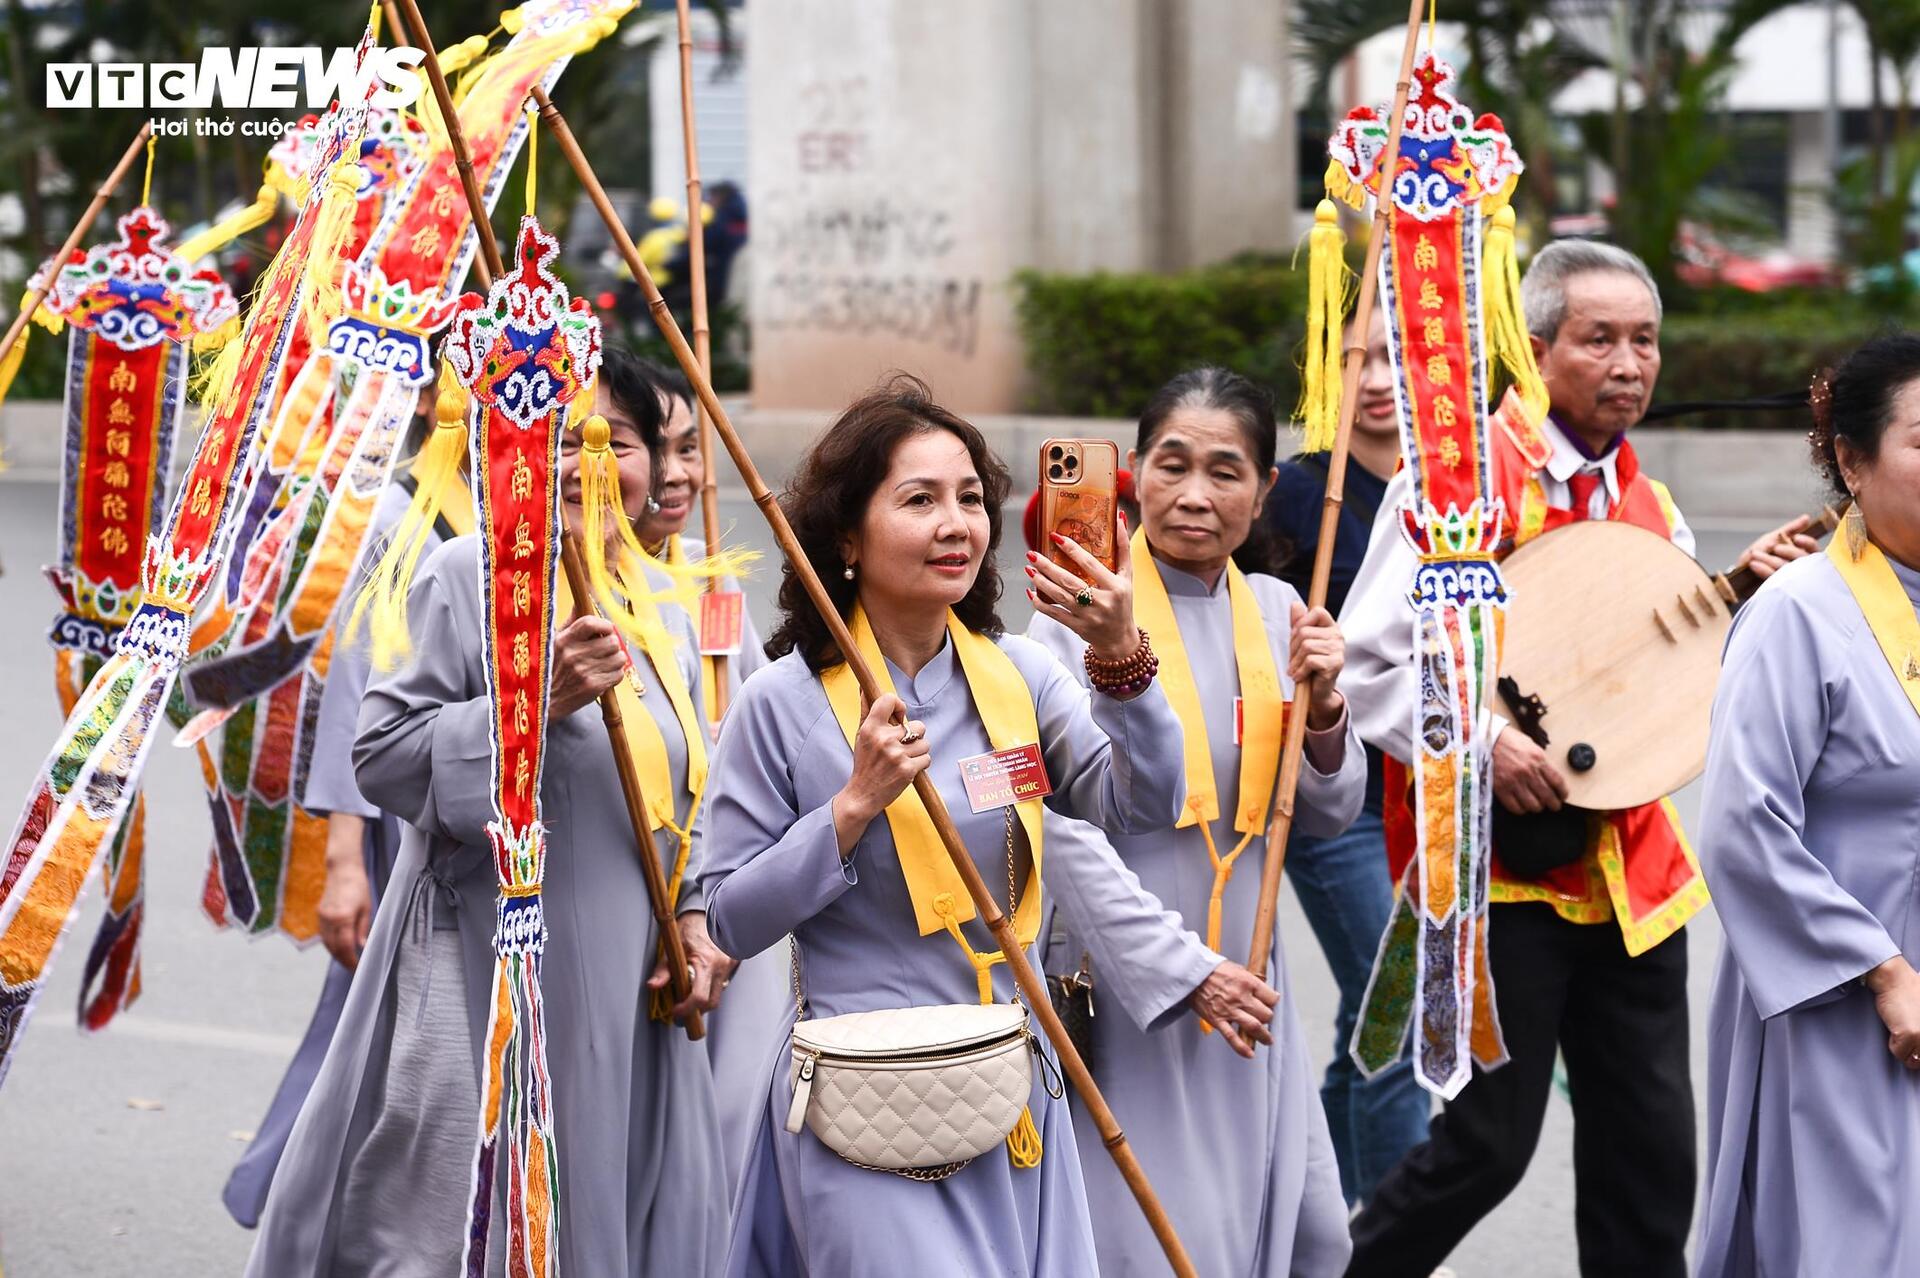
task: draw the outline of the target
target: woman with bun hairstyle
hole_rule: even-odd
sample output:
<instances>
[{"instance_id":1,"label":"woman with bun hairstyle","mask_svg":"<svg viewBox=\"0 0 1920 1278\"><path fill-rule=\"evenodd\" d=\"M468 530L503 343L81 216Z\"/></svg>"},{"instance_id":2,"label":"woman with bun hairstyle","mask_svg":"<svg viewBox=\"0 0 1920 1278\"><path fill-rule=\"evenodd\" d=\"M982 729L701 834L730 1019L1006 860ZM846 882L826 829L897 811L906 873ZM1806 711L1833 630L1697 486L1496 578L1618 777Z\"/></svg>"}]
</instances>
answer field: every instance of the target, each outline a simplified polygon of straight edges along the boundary
<instances>
[{"instance_id":1,"label":"woman with bun hairstyle","mask_svg":"<svg viewBox=\"0 0 1920 1278\"><path fill-rule=\"evenodd\" d=\"M1920 337L1899 333L1870 340L1813 389L1816 462L1850 508L1827 550L1780 566L1736 617L1716 697L1699 827L1699 854L1726 937L1709 1014L1707 1174L1694 1267L1705 1278L1779 1274L1920 1274L1920 979L1920 643Z\"/></svg>"}]
</instances>

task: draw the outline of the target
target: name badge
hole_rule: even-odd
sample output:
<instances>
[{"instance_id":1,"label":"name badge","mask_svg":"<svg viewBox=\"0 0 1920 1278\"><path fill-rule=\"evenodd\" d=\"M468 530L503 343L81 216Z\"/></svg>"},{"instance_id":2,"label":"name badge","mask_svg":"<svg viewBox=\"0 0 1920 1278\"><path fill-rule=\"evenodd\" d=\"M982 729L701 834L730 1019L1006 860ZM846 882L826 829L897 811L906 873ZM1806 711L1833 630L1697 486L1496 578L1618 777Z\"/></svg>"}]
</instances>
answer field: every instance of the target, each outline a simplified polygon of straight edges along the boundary
<instances>
[{"instance_id":1,"label":"name badge","mask_svg":"<svg viewBox=\"0 0 1920 1278\"><path fill-rule=\"evenodd\" d=\"M1036 743L978 755L960 760L959 767L972 811L978 813L1033 799L1042 798L1053 793L1039 745Z\"/></svg>"},{"instance_id":2,"label":"name badge","mask_svg":"<svg viewBox=\"0 0 1920 1278\"><path fill-rule=\"evenodd\" d=\"M700 655L735 655L740 652L743 642L744 616L744 595L738 591L701 593L698 622Z\"/></svg>"}]
</instances>

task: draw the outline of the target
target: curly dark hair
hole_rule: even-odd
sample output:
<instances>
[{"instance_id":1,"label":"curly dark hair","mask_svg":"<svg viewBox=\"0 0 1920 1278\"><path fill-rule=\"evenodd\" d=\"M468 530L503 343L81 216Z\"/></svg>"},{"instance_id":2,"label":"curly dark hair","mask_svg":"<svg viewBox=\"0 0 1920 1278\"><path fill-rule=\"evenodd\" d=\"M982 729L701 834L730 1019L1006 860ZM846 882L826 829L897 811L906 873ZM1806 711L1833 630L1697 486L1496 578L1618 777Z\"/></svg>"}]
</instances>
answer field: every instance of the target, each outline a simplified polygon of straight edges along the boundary
<instances>
[{"instance_id":1,"label":"curly dark hair","mask_svg":"<svg viewBox=\"0 0 1920 1278\"><path fill-rule=\"evenodd\" d=\"M1002 534L1002 512L1011 477L976 427L935 402L927 385L912 375L895 373L847 407L808 451L779 501L811 566L843 619L851 617L858 583L844 579L841 538L857 529L902 440L928 431L947 430L962 441L981 480L990 527L989 551L969 592L953 609L969 629L997 637L1005 629L996 611L1002 588L994 556ZM764 648L774 660L796 649L815 673L839 663L841 655L790 563L784 566L778 597L780 620Z\"/></svg>"},{"instance_id":2,"label":"curly dark hair","mask_svg":"<svg viewBox=\"0 0 1920 1278\"><path fill-rule=\"evenodd\" d=\"M1174 411L1184 408L1224 411L1232 416L1244 436L1258 480L1263 480L1275 466L1278 430L1273 392L1234 372L1215 366L1201 366L1178 374L1157 391L1140 416L1135 449L1143 460ZM1242 572L1278 576L1290 553L1276 537L1263 511L1256 510L1246 539L1232 553L1232 559ZM1136 475L1136 493L1141 482Z\"/></svg>"},{"instance_id":3,"label":"curly dark hair","mask_svg":"<svg viewBox=\"0 0 1920 1278\"><path fill-rule=\"evenodd\" d=\"M1869 461L1876 459L1883 434L1892 422L1895 398L1906 385L1920 377L1920 335L1906 332L1891 332L1872 338L1847 357L1837 369L1817 375L1809 399L1815 425L1809 436L1814 462L1839 497L1851 497L1839 464L1836 439L1845 438Z\"/></svg>"}]
</instances>

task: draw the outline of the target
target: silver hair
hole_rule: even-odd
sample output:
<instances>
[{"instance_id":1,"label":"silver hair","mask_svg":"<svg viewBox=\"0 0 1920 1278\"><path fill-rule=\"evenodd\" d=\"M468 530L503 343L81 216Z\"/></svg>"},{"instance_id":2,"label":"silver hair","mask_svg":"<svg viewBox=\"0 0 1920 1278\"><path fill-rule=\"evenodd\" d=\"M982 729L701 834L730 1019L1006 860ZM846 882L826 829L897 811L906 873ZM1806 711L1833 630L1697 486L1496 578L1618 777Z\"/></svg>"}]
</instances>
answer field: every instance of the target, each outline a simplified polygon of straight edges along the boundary
<instances>
[{"instance_id":1,"label":"silver hair","mask_svg":"<svg viewBox=\"0 0 1920 1278\"><path fill-rule=\"evenodd\" d=\"M1643 283L1653 298L1656 322L1664 315L1658 286L1643 261L1633 253L1611 244L1588 240L1568 239L1551 242L1535 254L1521 282L1522 303L1530 334L1551 345L1567 316L1566 282L1573 276L1596 272L1611 272L1629 275Z\"/></svg>"}]
</instances>

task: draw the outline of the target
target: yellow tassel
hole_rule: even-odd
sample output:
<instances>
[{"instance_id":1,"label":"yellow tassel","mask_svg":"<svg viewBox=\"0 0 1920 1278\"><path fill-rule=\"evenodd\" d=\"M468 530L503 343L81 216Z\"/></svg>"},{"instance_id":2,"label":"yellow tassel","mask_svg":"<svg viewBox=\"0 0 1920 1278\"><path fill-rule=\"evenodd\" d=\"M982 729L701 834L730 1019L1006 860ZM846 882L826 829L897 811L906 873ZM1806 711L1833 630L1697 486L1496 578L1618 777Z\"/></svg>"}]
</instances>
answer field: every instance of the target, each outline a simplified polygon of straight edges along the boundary
<instances>
[{"instance_id":1,"label":"yellow tassel","mask_svg":"<svg viewBox=\"0 0 1920 1278\"><path fill-rule=\"evenodd\" d=\"M1023 1108L1020 1119L1007 1139L1007 1145L1012 1166L1019 1169L1031 1169L1040 1165L1044 1151L1042 1141L1029 1108Z\"/></svg>"},{"instance_id":2,"label":"yellow tassel","mask_svg":"<svg viewBox=\"0 0 1920 1278\"><path fill-rule=\"evenodd\" d=\"M580 460L583 559L589 586L604 615L628 638L637 643L650 622L632 607L609 566L608 543L610 529L617 544L617 562L633 562L654 566L639 542L623 504L616 461L610 447L610 427L603 415L593 414L582 425L582 446Z\"/></svg>"},{"instance_id":3,"label":"yellow tassel","mask_svg":"<svg viewBox=\"0 0 1920 1278\"><path fill-rule=\"evenodd\" d=\"M328 327L344 312L343 277L347 262L344 252L351 235L360 188L366 173L352 156L344 156L332 167L306 263L302 307L307 323L310 348L315 351L326 351Z\"/></svg>"},{"instance_id":4,"label":"yellow tassel","mask_svg":"<svg viewBox=\"0 0 1920 1278\"><path fill-rule=\"evenodd\" d=\"M230 341L223 346L212 361L204 365L190 385L197 399L202 405L213 406L222 403L231 391L238 374L245 345L237 341Z\"/></svg>"},{"instance_id":5,"label":"yellow tassel","mask_svg":"<svg viewBox=\"0 0 1920 1278\"><path fill-rule=\"evenodd\" d=\"M1362 211L1367 195L1365 188L1352 182L1344 166L1338 160L1330 159L1322 181L1326 190L1331 197L1344 203L1356 211Z\"/></svg>"},{"instance_id":6,"label":"yellow tassel","mask_svg":"<svg viewBox=\"0 0 1920 1278\"><path fill-rule=\"evenodd\" d=\"M218 352L242 332L242 323L237 315L218 328L197 334L192 341L192 350L197 353Z\"/></svg>"},{"instance_id":7,"label":"yellow tassel","mask_svg":"<svg viewBox=\"0 0 1920 1278\"><path fill-rule=\"evenodd\" d=\"M13 347L0 362L0 403L4 402L22 364L31 324L22 329Z\"/></svg>"},{"instance_id":8,"label":"yellow tassel","mask_svg":"<svg viewBox=\"0 0 1920 1278\"><path fill-rule=\"evenodd\" d=\"M667 564L649 554L638 539L623 505L617 466L610 447L610 428L604 417L595 413L582 423L581 482L583 560L590 586L608 619L629 638L638 643L641 629L650 624L625 596L609 565L609 541L617 542L614 563L636 563L671 578L672 586L649 595L654 603L671 602L691 609L701 587L712 578L745 577L747 568L758 556L754 551L723 550L691 563Z\"/></svg>"},{"instance_id":9,"label":"yellow tassel","mask_svg":"<svg viewBox=\"0 0 1920 1278\"><path fill-rule=\"evenodd\" d=\"M413 465L415 493L354 606L342 638L351 644L365 619L370 626L372 659L376 669L392 669L412 653L407 614L407 599L419 561L441 511L441 505L467 451L469 397L447 368L443 368L436 398L436 426Z\"/></svg>"},{"instance_id":10,"label":"yellow tassel","mask_svg":"<svg viewBox=\"0 0 1920 1278\"><path fill-rule=\"evenodd\" d=\"M31 322L37 324L51 334L57 336L63 332L65 327L64 317L46 305L43 299L34 307ZM23 293L20 305L24 308L32 296L32 289ZM23 329L20 341L23 345L29 330ZM50 275L48 282L50 288L53 281Z\"/></svg>"},{"instance_id":11,"label":"yellow tassel","mask_svg":"<svg viewBox=\"0 0 1920 1278\"><path fill-rule=\"evenodd\" d=\"M1520 279L1514 233L1515 217L1512 208L1503 201L1493 214L1486 229L1483 251L1483 278L1485 282L1485 324L1491 355L1504 366L1533 422L1543 421L1549 406L1549 396L1532 350L1522 306Z\"/></svg>"},{"instance_id":12,"label":"yellow tassel","mask_svg":"<svg viewBox=\"0 0 1920 1278\"><path fill-rule=\"evenodd\" d=\"M1333 201L1322 199L1316 209L1314 225L1309 236L1309 294L1306 350L1298 415L1304 432L1303 450L1309 453L1326 452L1333 447L1338 427L1342 389L1341 344L1349 272L1344 259L1345 239Z\"/></svg>"},{"instance_id":13,"label":"yellow tassel","mask_svg":"<svg viewBox=\"0 0 1920 1278\"><path fill-rule=\"evenodd\" d=\"M469 67L485 53L488 46L488 38L482 34L467 38L437 55L443 74L451 74Z\"/></svg>"},{"instance_id":14,"label":"yellow tassel","mask_svg":"<svg viewBox=\"0 0 1920 1278\"><path fill-rule=\"evenodd\" d=\"M185 261L192 263L239 237L259 228L271 220L277 208L278 193L272 185L263 184L258 190L252 203L196 235L181 242L173 251Z\"/></svg>"}]
</instances>

